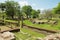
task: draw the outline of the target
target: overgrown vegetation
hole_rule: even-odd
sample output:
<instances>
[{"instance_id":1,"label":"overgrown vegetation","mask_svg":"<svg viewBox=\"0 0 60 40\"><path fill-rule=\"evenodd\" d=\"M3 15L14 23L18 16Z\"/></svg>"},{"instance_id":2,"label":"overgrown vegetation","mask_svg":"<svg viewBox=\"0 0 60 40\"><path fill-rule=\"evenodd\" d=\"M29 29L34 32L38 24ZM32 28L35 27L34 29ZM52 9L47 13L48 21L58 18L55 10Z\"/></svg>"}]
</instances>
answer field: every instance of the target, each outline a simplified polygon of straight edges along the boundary
<instances>
[{"instance_id":1,"label":"overgrown vegetation","mask_svg":"<svg viewBox=\"0 0 60 40\"><path fill-rule=\"evenodd\" d=\"M30 40L36 40L32 37L45 37L45 35L34 31L33 30L22 28L24 27L23 24L25 24L29 26L33 26L33 27L46 29L50 30L54 30L59 31L60 29L60 3L58 3L58 5L52 9L43 10L43 13L41 15L41 10L38 9L38 10L33 9L32 6L28 5L26 5L22 7L20 7L19 3L14 1L10 1L12 0L8 1L10 0L7 1L3 3L0 3L0 20L4 20L5 24L7 22L11 22L15 23L18 22L18 26L19 25L21 30L25 33L26 33L28 34L23 34L19 32L17 33L15 33L17 38L16 40L20 40L20 38L24 40L30 37ZM45 20L43 21L47 20L49 21L52 20L57 21L58 22L56 26L56 24L34 24L29 20L31 19ZM31 34L30 35L30 36L27 35ZM31 20L33 21L35 20ZM38 20L36 20L36 21L37 21ZM5 23L5 21L6 21L6 22Z\"/></svg>"}]
</instances>

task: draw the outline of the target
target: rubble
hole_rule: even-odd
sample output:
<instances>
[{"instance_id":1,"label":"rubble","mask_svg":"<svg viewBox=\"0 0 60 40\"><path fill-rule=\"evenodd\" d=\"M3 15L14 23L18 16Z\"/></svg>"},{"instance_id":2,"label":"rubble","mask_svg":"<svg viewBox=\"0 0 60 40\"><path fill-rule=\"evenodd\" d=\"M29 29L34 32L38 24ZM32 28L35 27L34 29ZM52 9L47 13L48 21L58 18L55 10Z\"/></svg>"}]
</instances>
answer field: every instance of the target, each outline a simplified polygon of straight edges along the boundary
<instances>
[{"instance_id":1,"label":"rubble","mask_svg":"<svg viewBox=\"0 0 60 40\"><path fill-rule=\"evenodd\" d=\"M15 35L13 33L9 32L3 32L5 33L0 33L0 40L11 40L15 39Z\"/></svg>"},{"instance_id":2,"label":"rubble","mask_svg":"<svg viewBox=\"0 0 60 40\"><path fill-rule=\"evenodd\" d=\"M45 40L60 40L60 34L58 33L56 34L48 35L48 36L43 39Z\"/></svg>"}]
</instances>

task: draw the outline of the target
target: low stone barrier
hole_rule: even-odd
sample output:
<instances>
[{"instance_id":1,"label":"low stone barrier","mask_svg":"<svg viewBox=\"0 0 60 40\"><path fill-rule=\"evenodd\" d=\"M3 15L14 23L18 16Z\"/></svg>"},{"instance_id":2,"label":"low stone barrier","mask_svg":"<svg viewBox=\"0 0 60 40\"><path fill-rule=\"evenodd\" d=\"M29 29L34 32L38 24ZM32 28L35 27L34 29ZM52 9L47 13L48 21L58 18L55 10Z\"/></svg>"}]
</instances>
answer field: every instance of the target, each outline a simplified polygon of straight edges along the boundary
<instances>
[{"instance_id":1,"label":"low stone barrier","mask_svg":"<svg viewBox=\"0 0 60 40\"><path fill-rule=\"evenodd\" d=\"M35 29L48 32L53 33L57 33L58 31L49 30L40 28L32 27L34 26L29 26L24 24L24 26L28 27L29 28Z\"/></svg>"}]
</instances>

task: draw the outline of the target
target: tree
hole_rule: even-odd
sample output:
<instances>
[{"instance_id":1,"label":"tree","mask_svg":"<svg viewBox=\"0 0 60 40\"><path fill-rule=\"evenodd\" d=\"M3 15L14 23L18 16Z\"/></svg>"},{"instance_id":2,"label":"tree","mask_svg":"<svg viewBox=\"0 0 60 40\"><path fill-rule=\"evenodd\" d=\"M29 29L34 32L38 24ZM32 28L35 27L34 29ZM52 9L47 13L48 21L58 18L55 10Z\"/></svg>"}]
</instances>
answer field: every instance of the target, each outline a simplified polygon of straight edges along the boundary
<instances>
[{"instance_id":1,"label":"tree","mask_svg":"<svg viewBox=\"0 0 60 40\"><path fill-rule=\"evenodd\" d=\"M50 9L46 9L48 10L44 10L45 15L44 18L51 19L53 17L52 10Z\"/></svg>"},{"instance_id":2,"label":"tree","mask_svg":"<svg viewBox=\"0 0 60 40\"><path fill-rule=\"evenodd\" d=\"M5 2L6 6L6 15L11 18L14 19L14 16L17 12L19 4L17 2L11 1L7 1Z\"/></svg>"},{"instance_id":3,"label":"tree","mask_svg":"<svg viewBox=\"0 0 60 40\"><path fill-rule=\"evenodd\" d=\"M38 17L40 12L35 11L37 10L32 10L32 12L31 13L33 18L37 18Z\"/></svg>"},{"instance_id":4,"label":"tree","mask_svg":"<svg viewBox=\"0 0 60 40\"><path fill-rule=\"evenodd\" d=\"M41 18L45 18L50 19L52 18L52 12L51 11L53 10L49 9L45 9L47 10L43 10L41 16L40 14Z\"/></svg>"},{"instance_id":5,"label":"tree","mask_svg":"<svg viewBox=\"0 0 60 40\"><path fill-rule=\"evenodd\" d=\"M6 7L5 3L0 3L0 8L3 12Z\"/></svg>"},{"instance_id":6,"label":"tree","mask_svg":"<svg viewBox=\"0 0 60 40\"><path fill-rule=\"evenodd\" d=\"M38 10L37 11L40 15L40 10Z\"/></svg>"},{"instance_id":7,"label":"tree","mask_svg":"<svg viewBox=\"0 0 60 40\"><path fill-rule=\"evenodd\" d=\"M5 10L6 6L5 3L0 3L0 16L4 19L5 14Z\"/></svg>"},{"instance_id":8,"label":"tree","mask_svg":"<svg viewBox=\"0 0 60 40\"><path fill-rule=\"evenodd\" d=\"M37 10L38 18L40 15L40 10Z\"/></svg>"},{"instance_id":9,"label":"tree","mask_svg":"<svg viewBox=\"0 0 60 40\"><path fill-rule=\"evenodd\" d=\"M52 10L54 14L60 14L60 3L58 3L58 6L54 8L52 9L54 10Z\"/></svg>"},{"instance_id":10,"label":"tree","mask_svg":"<svg viewBox=\"0 0 60 40\"><path fill-rule=\"evenodd\" d=\"M20 26L20 25L21 13L20 6L18 6L16 11L18 15L18 24L16 25Z\"/></svg>"},{"instance_id":11,"label":"tree","mask_svg":"<svg viewBox=\"0 0 60 40\"><path fill-rule=\"evenodd\" d=\"M29 6L24 6L22 7L22 11L26 14L27 18L30 18L31 16L32 7L28 5Z\"/></svg>"},{"instance_id":12,"label":"tree","mask_svg":"<svg viewBox=\"0 0 60 40\"><path fill-rule=\"evenodd\" d=\"M54 9L53 7L52 13L56 15L56 17L59 17L60 19L60 3L58 3L58 4Z\"/></svg>"}]
</instances>

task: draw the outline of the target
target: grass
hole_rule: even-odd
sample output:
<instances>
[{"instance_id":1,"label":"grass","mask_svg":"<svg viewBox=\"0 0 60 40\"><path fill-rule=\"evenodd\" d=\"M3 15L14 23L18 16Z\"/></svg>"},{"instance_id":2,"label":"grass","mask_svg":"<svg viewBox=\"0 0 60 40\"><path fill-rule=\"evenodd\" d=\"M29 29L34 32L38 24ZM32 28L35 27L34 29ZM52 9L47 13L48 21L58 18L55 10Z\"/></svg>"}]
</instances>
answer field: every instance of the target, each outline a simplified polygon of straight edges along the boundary
<instances>
[{"instance_id":1,"label":"grass","mask_svg":"<svg viewBox=\"0 0 60 40\"><path fill-rule=\"evenodd\" d=\"M10 30L11 28L4 26L0 26L1 31Z\"/></svg>"},{"instance_id":2,"label":"grass","mask_svg":"<svg viewBox=\"0 0 60 40\"><path fill-rule=\"evenodd\" d=\"M28 36L23 34L19 32L14 34L16 35L16 40L19 40L17 39L21 40L22 39L23 40L28 38Z\"/></svg>"},{"instance_id":3,"label":"grass","mask_svg":"<svg viewBox=\"0 0 60 40\"><path fill-rule=\"evenodd\" d=\"M50 30L60 30L60 20L57 25L45 24L34 24L28 20L26 20L25 19L24 24L31 26L38 28L42 28Z\"/></svg>"},{"instance_id":4,"label":"grass","mask_svg":"<svg viewBox=\"0 0 60 40\"><path fill-rule=\"evenodd\" d=\"M41 37L42 38L46 36L45 34L42 34L29 29L21 28L21 31L25 32L23 33L27 33L27 34L23 34L20 32L15 33L16 37L16 40L22 40L20 39L25 40L27 39L32 40L36 40L37 36L38 37ZM34 38L35 36L36 38ZM30 35L30 36L29 37L29 35Z\"/></svg>"},{"instance_id":5,"label":"grass","mask_svg":"<svg viewBox=\"0 0 60 40\"><path fill-rule=\"evenodd\" d=\"M39 33L30 29L21 28L20 30L24 32L24 33L28 33L26 34L22 34L21 32L17 32L15 33L16 37L16 40L22 40L20 39L25 40L29 38L31 38L28 40L35 40L38 36L39 37L43 38L47 35L40 33ZM40 28L42 28L50 30L60 30L60 22L59 24L60 20L59 21L57 25L45 24L34 24L28 20L24 20L24 24L35 27ZM7 20L5 21L12 22L17 22L12 20ZM27 36L30 34L32 36ZM32 38L35 37L36 37L36 38Z\"/></svg>"},{"instance_id":6,"label":"grass","mask_svg":"<svg viewBox=\"0 0 60 40\"><path fill-rule=\"evenodd\" d=\"M30 29L28 29L22 28L21 30L26 33L27 31L27 33L37 37L45 37L45 35L41 33L36 32Z\"/></svg>"},{"instance_id":7,"label":"grass","mask_svg":"<svg viewBox=\"0 0 60 40\"><path fill-rule=\"evenodd\" d=\"M42 28L50 30L60 30L60 20L58 18L58 24L57 25L45 24L34 24L28 20L24 20L24 23L27 25L39 28ZM4 21L10 22L14 22L14 23L18 21L10 20L6 20Z\"/></svg>"},{"instance_id":8,"label":"grass","mask_svg":"<svg viewBox=\"0 0 60 40\"><path fill-rule=\"evenodd\" d=\"M14 22L14 23L18 21L12 20L6 20L4 21L10 22Z\"/></svg>"},{"instance_id":9,"label":"grass","mask_svg":"<svg viewBox=\"0 0 60 40\"><path fill-rule=\"evenodd\" d=\"M20 32L15 32L16 38L16 40L22 40L20 39L24 40L29 39L29 40L33 40L37 39L32 37L41 37L42 38L46 36L45 34L39 33L34 31L30 29L21 28L20 30L24 32L24 33L28 33L27 34L23 34ZM7 20L5 21L12 22L17 22L12 20ZM27 36L30 34L32 36Z\"/></svg>"}]
</instances>

